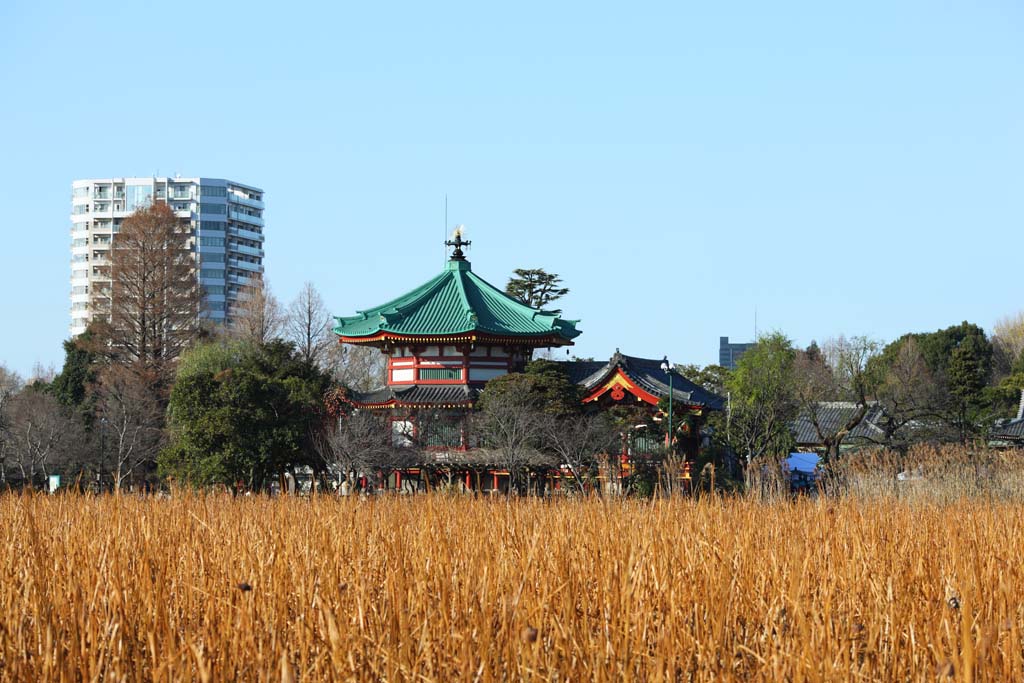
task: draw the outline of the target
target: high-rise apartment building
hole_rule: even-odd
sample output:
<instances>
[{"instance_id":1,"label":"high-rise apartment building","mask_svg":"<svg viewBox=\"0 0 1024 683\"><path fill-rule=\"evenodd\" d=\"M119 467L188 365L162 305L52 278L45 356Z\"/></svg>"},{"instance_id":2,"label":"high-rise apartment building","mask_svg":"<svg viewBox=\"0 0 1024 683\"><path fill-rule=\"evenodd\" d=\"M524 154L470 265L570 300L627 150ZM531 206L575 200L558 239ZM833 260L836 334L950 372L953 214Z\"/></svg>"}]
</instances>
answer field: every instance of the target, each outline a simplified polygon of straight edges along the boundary
<instances>
[{"instance_id":1,"label":"high-rise apartment building","mask_svg":"<svg viewBox=\"0 0 1024 683\"><path fill-rule=\"evenodd\" d=\"M730 342L728 336L720 336L719 365L730 370L734 370L739 359L745 352L756 345L756 342L742 343Z\"/></svg>"},{"instance_id":2,"label":"high-rise apartment building","mask_svg":"<svg viewBox=\"0 0 1024 683\"><path fill-rule=\"evenodd\" d=\"M110 244L115 240L122 221L138 208L154 201L166 202L189 231L203 293L202 316L216 322L229 321L241 290L262 281L264 249L263 190L226 179L152 177L148 178L114 178L77 180L72 183L71 242L71 335L82 334L91 320L103 317L109 309L110 281Z\"/></svg>"}]
</instances>

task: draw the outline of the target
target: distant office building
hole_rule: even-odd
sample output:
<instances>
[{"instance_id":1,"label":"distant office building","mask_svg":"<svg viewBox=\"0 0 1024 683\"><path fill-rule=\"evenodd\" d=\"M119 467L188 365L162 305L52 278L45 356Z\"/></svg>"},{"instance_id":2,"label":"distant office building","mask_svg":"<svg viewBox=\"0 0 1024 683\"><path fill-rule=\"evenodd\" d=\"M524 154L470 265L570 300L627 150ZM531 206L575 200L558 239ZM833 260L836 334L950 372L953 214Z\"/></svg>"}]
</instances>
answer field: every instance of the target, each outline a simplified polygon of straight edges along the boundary
<instances>
[{"instance_id":1,"label":"distant office building","mask_svg":"<svg viewBox=\"0 0 1024 683\"><path fill-rule=\"evenodd\" d=\"M720 340L719 365L731 370L735 369L737 361L747 350L755 346L755 343L730 343L728 336L722 336Z\"/></svg>"},{"instance_id":2,"label":"distant office building","mask_svg":"<svg viewBox=\"0 0 1024 683\"><path fill-rule=\"evenodd\" d=\"M119 231L122 221L138 208L154 201L166 202L191 233L193 249L203 294L202 316L217 322L230 321L232 306L242 288L262 281L264 249L263 190L226 179L152 177L148 178L114 178L75 180L72 185L71 238L71 335L82 334L90 321L108 316L110 288L110 246Z\"/></svg>"}]
</instances>

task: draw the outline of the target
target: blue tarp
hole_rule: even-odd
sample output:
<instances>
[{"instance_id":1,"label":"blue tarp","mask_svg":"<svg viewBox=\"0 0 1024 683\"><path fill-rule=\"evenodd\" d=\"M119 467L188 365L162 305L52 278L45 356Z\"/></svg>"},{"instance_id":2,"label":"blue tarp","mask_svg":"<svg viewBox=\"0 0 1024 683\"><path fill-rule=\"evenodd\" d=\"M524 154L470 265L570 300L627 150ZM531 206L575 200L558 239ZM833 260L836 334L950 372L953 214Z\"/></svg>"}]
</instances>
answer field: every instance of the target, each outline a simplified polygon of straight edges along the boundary
<instances>
[{"instance_id":1,"label":"blue tarp","mask_svg":"<svg viewBox=\"0 0 1024 683\"><path fill-rule=\"evenodd\" d=\"M821 457L813 453L793 452L788 458L784 460L785 465L789 471L810 474L815 474Z\"/></svg>"}]
</instances>

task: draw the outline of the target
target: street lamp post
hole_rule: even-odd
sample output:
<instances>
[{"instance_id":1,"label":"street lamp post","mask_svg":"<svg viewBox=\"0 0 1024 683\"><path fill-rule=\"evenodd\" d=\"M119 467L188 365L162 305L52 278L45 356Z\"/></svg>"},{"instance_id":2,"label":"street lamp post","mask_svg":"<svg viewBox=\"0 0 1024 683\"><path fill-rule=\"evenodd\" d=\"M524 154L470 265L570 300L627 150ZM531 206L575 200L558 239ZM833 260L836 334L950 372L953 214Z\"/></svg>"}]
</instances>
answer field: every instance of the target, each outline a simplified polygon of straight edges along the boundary
<instances>
[{"instance_id":1,"label":"street lamp post","mask_svg":"<svg viewBox=\"0 0 1024 683\"><path fill-rule=\"evenodd\" d=\"M668 415L668 430L667 428L669 453L670 457L674 453L673 442L673 375L671 371L671 366L666 355L661 364L661 369L667 373L668 377L669 392Z\"/></svg>"}]
</instances>

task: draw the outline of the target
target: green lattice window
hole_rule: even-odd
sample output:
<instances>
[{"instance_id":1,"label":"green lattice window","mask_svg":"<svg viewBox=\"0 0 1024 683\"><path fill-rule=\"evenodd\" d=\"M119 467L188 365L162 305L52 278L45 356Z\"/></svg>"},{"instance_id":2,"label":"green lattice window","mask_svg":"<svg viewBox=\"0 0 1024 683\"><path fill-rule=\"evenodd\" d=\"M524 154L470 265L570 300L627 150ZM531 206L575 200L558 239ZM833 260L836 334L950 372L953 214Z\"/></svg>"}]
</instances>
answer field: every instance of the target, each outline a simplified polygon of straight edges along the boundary
<instances>
[{"instance_id":1,"label":"green lattice window","mask_svg":"<svg viewBox=\"0 0 1024 683\"><path fill-rule=\"evenodd\" d=\"M657 438L652 437L644 431L631 433L631 451L633 455L650 455L659 452L660 445Z\"/></svg>"},{"instance_id":2,"label":"green lattice window","mask_svg":"<svg viewBox=\"0 0 1024 683\"><path fill-rule=\"evenodd\" d=\"M426 442L429 447L440 447L457 448L462 446L462 427L458 424L435 424L427 428Z\"/></svg>"},{"instance_id":3,"label":"green lattice window","mask_svg":"<svg viewBox=\"0 0 1024 683\"><path fill-rule=\"evenodd\" d=\"M462 380L462 368L420 368L418 377L422 380Z\"/></svg>"}]
</instances>

